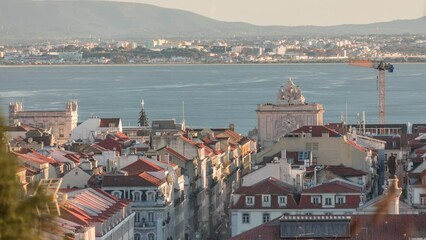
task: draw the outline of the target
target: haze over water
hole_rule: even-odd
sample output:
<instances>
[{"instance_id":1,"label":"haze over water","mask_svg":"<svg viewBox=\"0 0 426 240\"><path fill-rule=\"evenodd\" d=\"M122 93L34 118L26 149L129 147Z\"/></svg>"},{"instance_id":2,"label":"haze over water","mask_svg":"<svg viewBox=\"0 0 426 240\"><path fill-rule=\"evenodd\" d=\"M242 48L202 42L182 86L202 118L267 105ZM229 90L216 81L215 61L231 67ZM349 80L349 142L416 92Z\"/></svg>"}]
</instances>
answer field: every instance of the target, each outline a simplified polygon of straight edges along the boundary
<instances>
[{"instance_id":1,"label":"haze over water","mask_svg":"<svg viewBox=\"0 0 426 240\"><path fill-rule=\"evenodd\" d=\"M105 66L59 66L27 67L0 67L0 100L3 114L7 116L8 103L12 101L23 101L25 110L45 110L64 109L67 100L77 99L79 103L79 122L84 121L92 115L103 117L121 117L124 125L136 125L142 98L145 102L145 107L149 120L175 118L179 123L182 118L182 101L185 101L185 117L187 125L194 127L227 127L229 123L235 123L237 132L245 134L257 125L256 105L267 102L275 103L278 89L290 77L300 86L307 102L323 103L325 109L324 122L339 122L341 113L345 111L346 101L348 106L348 118L350 123L355 123L357 112L366 111L366 123L378 123L378 97L375 69L355 67L343 64L260 64L258 65L167 65L125 66L121 65ZM426 89L426 64L395 64L395 73L387 73L386 99L387 109L387 123L426 123L426 100L423 96Z\"/></svg>"}]
</instances>

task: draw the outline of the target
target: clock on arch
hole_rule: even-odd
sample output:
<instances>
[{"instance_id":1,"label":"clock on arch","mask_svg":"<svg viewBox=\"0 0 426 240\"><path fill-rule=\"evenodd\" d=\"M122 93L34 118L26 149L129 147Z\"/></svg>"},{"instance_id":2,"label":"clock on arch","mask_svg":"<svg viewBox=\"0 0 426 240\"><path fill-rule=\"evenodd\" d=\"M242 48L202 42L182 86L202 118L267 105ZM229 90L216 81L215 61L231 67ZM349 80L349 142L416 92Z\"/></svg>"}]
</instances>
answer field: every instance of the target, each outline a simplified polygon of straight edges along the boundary
<instances>
[{"instance_id":1,"label":"clock on arch","mask_svg":"<svg viewBox=\"0 0 426 240\"><path fill-rule=\"evenodd\" d=\"M277 135L276 136L277 138L281 137L286 134L294 130L298 127L298 123L296 118L292 116L284 116L277 119L275 127Z\"/></svg>"},{"instance_id":2,"label":"clock on arch","mask_svg":"<svg viewBox=\"0 0 426 240\"><path fill-rule=\"evenodd\" d=\"M286 132L290 132L296 129L297 127L297 122L296 118L295 118L291 116L287 117L286 117L284 121L285 121L285 125L284 128L288 131Z\"/></svg>"}]
</instances>

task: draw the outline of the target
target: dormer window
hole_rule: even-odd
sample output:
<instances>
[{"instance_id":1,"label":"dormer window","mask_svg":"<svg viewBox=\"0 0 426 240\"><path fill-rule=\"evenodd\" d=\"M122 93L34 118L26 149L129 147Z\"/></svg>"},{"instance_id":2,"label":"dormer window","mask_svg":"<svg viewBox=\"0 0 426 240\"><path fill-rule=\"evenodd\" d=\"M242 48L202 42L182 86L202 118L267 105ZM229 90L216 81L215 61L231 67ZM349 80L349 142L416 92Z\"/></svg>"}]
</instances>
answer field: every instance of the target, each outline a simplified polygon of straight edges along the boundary
<instances>
[{"instance_id":1,"label":"dormer window","mask_svg":"<svg viewBox=\"0 0 426 240\"><path fill-rule=\"evenodd\" d=\"M141 201L141 192L137 191L133 192L133 200L134 202L138 202Z\"/></svg>"},{"instance_id":2,"label":"dormer window","mask_svg":"<svg viewBox=\"0 0 426 240\"><path fill-rule=\"evenodd\" d=\"M311 199L311 203L313 203L315 205L319 205L321 202L320 197L318 196L312 196Z\"/></svg>"},{"instance_id":3,"label":"dormer window","mask_svg":"<svg viewBox=\"0 0 426 240\"><path fill-rule=\"evenodd\" d=\"M245 197L246 203L246 205L249 206L253 206L254 204L254 196L247 196Z\"/></svg>"},{"instance_id":4,"label":"dormer window","mask_svg":"<svg viewBox=\"0 0 426 240\"><path fill-rule=\"evenodd\" d=\"M152 191L148 191L147 194L147 201L151 202L155 201L155 193Z\"/></svg>"},{"instance_id":5,"label":"dormer window","mask_svg":"<svg viewBox=\"0 0 426 240\"><path fill-rule=\"evenodd\" d=\"M278 200L279 206L284 207L282 206L286 206L287 202L287 196L278 196Z\"/></svg>"},{"instance_id":6,"label":"dormer window","mask_svg":"<svg viewBox=\"0 0 426 240\"><path fill-rule=\"evenodd\" d=\"M271 196L269 195L262 195L262 207L270 207L271 205Z\"/></svg>"},{"instance_id":7,"label":"dormer window","mask_svg":"<svg viewBox=\"0 0 426 240\"><path fill-rule=\"evenodd\" d=\"M336 199L336 204L341 205L345 203L345 196L337 196Z\"/></svg>"},{"instance_id":8,"label":"dormer window","mask_svg":"<svg viewBox=\"0 0 426 240\"><path fill-rule=\"evenodd\" d=\"M115 197L120 199L121 197L121 191L112 191L112 195L115 196Z\"/></svg>"},{"instance_id":9,"label":"dormer window","mask_svg":"<svg viewBox=\"0 0 426 240\"><path fill-rule=\"evenodd\" d=\"M335 202L334 201L335 198L331 196L323 196L323 207L334 207Z\"/></svg>"}]
</instances>

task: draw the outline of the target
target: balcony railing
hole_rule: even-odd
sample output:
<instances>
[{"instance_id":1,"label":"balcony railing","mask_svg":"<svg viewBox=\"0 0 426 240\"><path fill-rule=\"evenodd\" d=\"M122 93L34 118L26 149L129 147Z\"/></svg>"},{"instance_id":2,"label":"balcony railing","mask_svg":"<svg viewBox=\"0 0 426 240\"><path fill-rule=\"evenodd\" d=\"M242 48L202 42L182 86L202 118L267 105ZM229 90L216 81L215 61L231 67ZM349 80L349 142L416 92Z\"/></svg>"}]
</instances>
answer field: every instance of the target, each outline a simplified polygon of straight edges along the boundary
<instances>
[{"instance_id":1,"label":"balcony railing","mask_svg":"<svg viewBox=\"0 0 426 240\"><path fill-rule=\"evenodd\" d=\"M411 205L415 208L422 209L426 209L426 204L413 204Z\"/></svg>"},{"instance_id":2,"label":"balcony railing","mask_svg":"<svg viewBox=\"0 0 426 240\"><path fill-rule=\"evenodd\" d=\"M132 206L137 207L163 207L163 206L168 204L168 202L166 201L135 201L137 202L132 202Z\"/></svg>"},{"instance_id":3,"label":"balcony railing","mask_svg":"<svg viewBox=\"0 0 426 240\"><path fill-rule=\"evenodd\" d=\"M147 229L151 228L155 228L156 226L156 222L152 221L153 222L135 222L135 227L140 228Z\"/></svg>"}]
</instances>

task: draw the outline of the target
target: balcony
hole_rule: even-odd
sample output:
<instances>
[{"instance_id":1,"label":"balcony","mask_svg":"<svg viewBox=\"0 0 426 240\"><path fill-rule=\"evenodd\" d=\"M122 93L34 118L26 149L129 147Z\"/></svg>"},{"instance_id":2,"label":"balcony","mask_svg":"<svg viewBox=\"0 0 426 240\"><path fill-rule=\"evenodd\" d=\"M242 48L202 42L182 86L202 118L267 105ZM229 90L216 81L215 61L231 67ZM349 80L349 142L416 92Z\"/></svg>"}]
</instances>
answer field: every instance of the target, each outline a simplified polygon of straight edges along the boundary
<instances>
[{"instance_id":1,"label":"balcony","mask_svg":"<svg viewBox=\"0 0 426 240\"><path fill-rule=\"evenodd\" d=\"M141 228L143 230L147 230L156 228L156 222L152 221L150 222L135 222L135 228Z\"/></svg>"},{"instance_id":2,"label":"balcony","mask_svg":"<svg viewBox=\"0 0 426 240\"><path fill-rule=\"evenodd\" d=\"M414 204L413 202L412 206L417 209L426 209L426 204Z\"/></svg>"},{"instance_id":3,"label":"balcony","mask_svg":"<svg viewBox=\"0 0 426 240\"><path fill-rule=\"evenodd\" d=\"M168 203L168 202L164 200L160 199L156 201L139 201L133 202L131 203L133 207L163 207L169 204Z\"/></svg>"}]
</instances>

